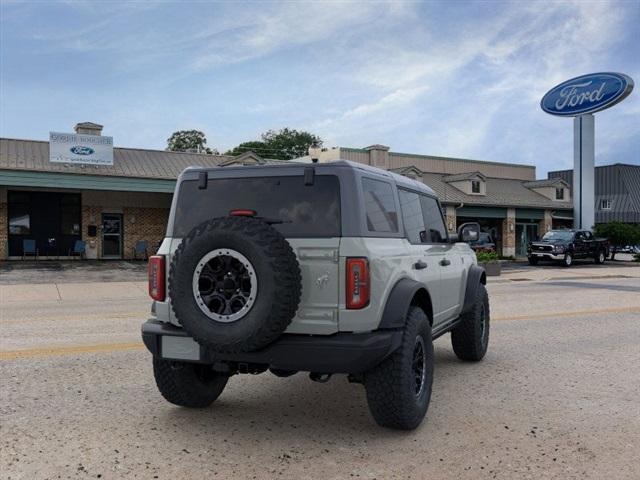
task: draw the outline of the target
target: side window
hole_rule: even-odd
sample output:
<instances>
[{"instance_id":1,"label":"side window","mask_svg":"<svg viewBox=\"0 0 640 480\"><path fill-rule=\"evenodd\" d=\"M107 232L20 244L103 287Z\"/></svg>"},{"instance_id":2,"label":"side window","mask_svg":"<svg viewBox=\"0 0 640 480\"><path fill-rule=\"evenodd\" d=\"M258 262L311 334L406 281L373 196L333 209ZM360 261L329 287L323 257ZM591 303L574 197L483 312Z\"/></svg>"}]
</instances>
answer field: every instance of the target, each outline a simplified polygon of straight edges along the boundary
<instances>
[{"instance_id":1,"label":"side window","mask_svg":"<svg viewBox=\"0 0 640 480\"><path fill-rule=\"evenodd\" d=\"M588 241L593 240L592 233L590 232L584 232L584 239Z\"/></svg>"},{"instance_id":2,"label":"side window","mask_svg":"<svg viewBox=\"0 0 640 480\"><path fill-rule=\"evenodd\" d=\"M393 191L391 184L383 181L363 178L362 182L368 231L372 232L393 233L398 232L398 226L397 215Z\"/></svg>"},{"instance_id":3,"label":"side window","mask_svg":"<svg viewBox=\"0 0 640 480\"><path fill-rule=\"evenodd\" d=\"M405 231L408 239L413 244L423 243L425 232L424 221L419 194L401 189L398 189L399 195L401 210Z\"/></svg>"},{"instance_id":4,"label":"side window","mask_svg":"<svg viewBox=\"0 0 640 480\"><path fill-rule=\"evenodd\" d=\"M422 208L426 230L426 237L425 241L429 243L442 243L447 241L447 234L441 211L435 198L420 195L421 199Z\"/></svg>"}]
</instances>

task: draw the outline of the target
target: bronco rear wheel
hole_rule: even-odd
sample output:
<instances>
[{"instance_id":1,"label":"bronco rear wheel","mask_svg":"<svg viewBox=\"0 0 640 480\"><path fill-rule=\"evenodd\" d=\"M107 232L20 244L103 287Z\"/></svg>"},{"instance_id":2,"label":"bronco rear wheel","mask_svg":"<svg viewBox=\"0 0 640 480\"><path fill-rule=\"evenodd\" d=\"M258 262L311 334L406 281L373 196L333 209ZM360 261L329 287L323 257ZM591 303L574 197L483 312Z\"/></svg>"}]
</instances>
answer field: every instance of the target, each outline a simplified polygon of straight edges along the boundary
<instances>
[{"instance_id":1,"label":"bronco rear wheel","mask_svg":"<svg viewBox=\"0 0 640 480\"><path fill-rule=\"evenodd\" d=\"M395 429L410 430L415 428L421 423L429 406L432 388L434 361L431 328L427 317L423 310L417 307L410 307L400 347L380 364L365 374L364 381L369 409L376 422L381 426Z\"/></svg>"},{"instance_id":2,"label":"bronco rear wheel","mask_svg":"<svg viewBox=\"0 0 640 480\"><path fill-rule=\"evenodd\" d=\"M286 239L275 229L259 219L243 217L223 217L205 222L194 228L181 243L172 259L169 276L169 292L172 307L183 328L199 343L216 351L241 352L256 350L266 346L282 334L294 316L300 300L301 290L301 275L296 256Z\"/></svg>"}]
</instances>

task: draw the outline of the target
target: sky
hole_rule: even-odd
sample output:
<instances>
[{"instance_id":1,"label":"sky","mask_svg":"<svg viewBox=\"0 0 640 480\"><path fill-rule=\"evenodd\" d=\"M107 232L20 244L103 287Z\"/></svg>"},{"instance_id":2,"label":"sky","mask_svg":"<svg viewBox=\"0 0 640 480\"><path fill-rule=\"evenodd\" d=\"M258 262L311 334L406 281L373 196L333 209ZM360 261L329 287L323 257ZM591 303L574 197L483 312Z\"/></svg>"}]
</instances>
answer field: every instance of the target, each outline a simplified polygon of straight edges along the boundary
<instances>
[{"instance_id":1,"label":"sky","mask_svg":"<svg viewBox=\"0 0 640 480\"><path fill-rule=\"evenodd\" d=\"M624 72L640 83L640 1L469 2L459 1L410 2L342 1L304 2L106 1L0 1L0 137L48 140L49 131L70 132L77 122L90 121L104 125L103 134L113 136L115 146L163 149L172 131L196 128L206 133L208 144L222 152L244 141L256 140L266 130L286 127L311 131L323 138L324 146L363 147L377 143L390 146L391 151L535 165L540 179L547 171L573 167L573 128L571 119L551 116L541 110L538 103L545 92L562 81L586 73L604 71ZM627 163L640 164L640 86L622 103L596 114L596 164Z\"/></svg>"}]
</instances>

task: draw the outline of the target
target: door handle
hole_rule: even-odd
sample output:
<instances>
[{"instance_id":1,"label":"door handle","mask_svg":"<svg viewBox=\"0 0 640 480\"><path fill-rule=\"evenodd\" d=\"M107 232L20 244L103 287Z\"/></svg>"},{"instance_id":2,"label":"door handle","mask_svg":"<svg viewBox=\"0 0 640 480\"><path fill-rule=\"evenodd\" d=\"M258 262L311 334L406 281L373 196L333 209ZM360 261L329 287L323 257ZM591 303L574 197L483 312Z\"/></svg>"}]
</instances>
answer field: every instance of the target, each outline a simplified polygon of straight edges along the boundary
<instances>
[{"instance_id":1,"label":"door handle","mask_svg":"<svg viewBox=\"0 0 640 480\"><path fill-rule=\"evenodd\" d=\"M413 268L417 270L421 270L427 268L428 264L422 261L417 261L413 266Z\"/></svg>"},{"instance_id":2,"label":"door handle","mask_svg":"<svg viewBox=\"0 0 640 480\"><path fill-rule=\"evenodd\" d=\"M439 262L441 266L447 266L451 264L450 260L449 260L445 258Z\"/></svg>"}]
</instances>

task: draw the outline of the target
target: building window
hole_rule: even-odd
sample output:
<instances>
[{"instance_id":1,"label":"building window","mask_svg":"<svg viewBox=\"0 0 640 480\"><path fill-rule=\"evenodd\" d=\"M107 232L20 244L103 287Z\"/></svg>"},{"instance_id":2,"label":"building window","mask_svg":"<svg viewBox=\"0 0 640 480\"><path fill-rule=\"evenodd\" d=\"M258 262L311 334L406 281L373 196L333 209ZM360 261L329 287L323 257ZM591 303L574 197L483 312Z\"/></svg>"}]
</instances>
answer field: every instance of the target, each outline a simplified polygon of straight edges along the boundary
<instances>
[{"instance_id":1,"label":"building window","mask_svg":"<svg viewBox=\"0 0 640 480\"><path fill-rule=\"evenodd\" d=\"M564 200L564 188L556 188L556 200Z\"/></svg>"},{"instance_id":2,"label":"building window","mask_svg":"<svg viewBox=\"0 0 640 480\"><path fill-rule=\"evenodd\" d=\"M472 186L472 193L479 194L481 193L481 184L479 180L474 180L471 182Z\"/></svg>"},{"instance_id":3,"label":"building window","mask_svg":"<svg viewBox=\"0 0 640 480\"><path fill-rule=\"evenodd\" d=\"M611 210L611 200L609 199L602 199L601 202L600 206L601 210Z\"/></svg>"},{"instance_id":4,"label":"building window","mask_svg":"<svg viewBox=\"0 0 640 480\"><path fill-rule=\"evenodd\" d=\"M9 234L14 235L26 235L30 234L31 223L30 210L30 195L19 192L10 192L9 197Z\"/></svg>"}]
</instances>

